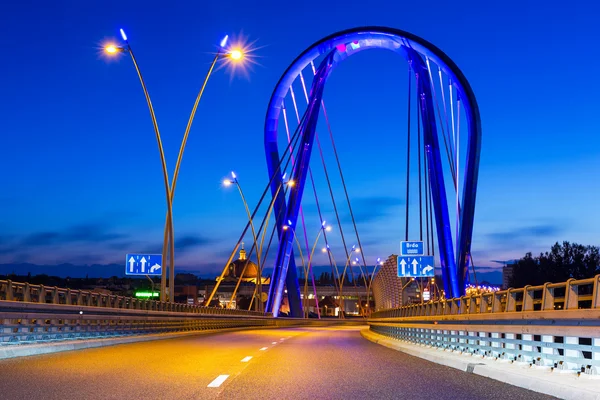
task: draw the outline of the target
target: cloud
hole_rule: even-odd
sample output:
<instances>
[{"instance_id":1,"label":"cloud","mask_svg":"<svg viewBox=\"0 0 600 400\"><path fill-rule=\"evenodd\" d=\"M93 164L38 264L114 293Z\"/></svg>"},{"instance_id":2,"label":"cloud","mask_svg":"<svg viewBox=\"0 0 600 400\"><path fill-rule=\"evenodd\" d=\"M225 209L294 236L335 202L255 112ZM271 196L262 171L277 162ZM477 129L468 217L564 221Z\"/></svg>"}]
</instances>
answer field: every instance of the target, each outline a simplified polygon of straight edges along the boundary
<instances>
[{"instance_id":1,"label":"cloud","mask_svg":"<svg viewBox=\"0 0 600 400\"><path fill-rule=\"evenodd\" d=\"M61 235L59 232L40 232L38 233L30 234L24 238L21 242L22 246L32 247L43 246L54 244L60 239Z\"/></svg>"},{"instance_id":2,"label":"cloud","mask_svg":"<svg viewBox=\"0 0 600 400\"><path fill-rule=\"evenodd\" d=\"M202 236L196 235L185 235L175 239L175 247L176 251L180 253L184 253L196 247L201 247L210 244L214 242L214 240Z\"/></svg>"},{"instance_id":3,"label":"cloud","mask_svg":"<svg viewBox=\"0 0 600 400\"><path fill-rule=\"evenodd\" d=\"M405 200L396 197L388 196L373 196L371 197L363 197L351 200L351 203L354 214L355 220L360 223L370 222L375 221L387 216L398 207L405 205ZM350 220L351 218L349 211L347 210L343 217L343 220ZM343 206L346 206L345 201Z\"/></svg>"},{"instance_id":4,"label":"cloud","mask_svg":"<svg viewBox=\"0 0 600 400\"><path fill-rule=\"evenodd\" d=\"M70 243L103 243L126 238L126 235L111 232L107 227L101 224L90 223L86 224L82 224L69 227L62 231L52 231L38 232L25 236L20 242L20 246L31 247L37 247Z\"/></svg>"},{"instance_id":5,"label":"cloud","mask_svg":"<svg viewBox=\"0 0 600 400\"><path fill-rule=\"evenodd\" d=\"M498 242L511 243L517 243L530 238L550 237L554 237L566 231L564 225L552 224L543 224L541 225L536 225L518 228L508 231L491 233L487 235L490 240Z\"/></svg>"}]
</instances>

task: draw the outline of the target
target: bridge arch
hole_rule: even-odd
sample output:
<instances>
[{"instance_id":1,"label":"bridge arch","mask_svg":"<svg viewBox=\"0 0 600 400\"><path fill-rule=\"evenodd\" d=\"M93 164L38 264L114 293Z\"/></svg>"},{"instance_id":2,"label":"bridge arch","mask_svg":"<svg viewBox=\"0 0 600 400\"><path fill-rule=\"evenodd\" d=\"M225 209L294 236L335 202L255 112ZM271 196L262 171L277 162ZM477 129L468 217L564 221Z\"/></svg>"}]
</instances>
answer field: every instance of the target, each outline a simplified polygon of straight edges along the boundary
<instances>
[{"instance_id":1,"label":"bridge arch","mask_svg":"<svg viewBox=\"0 0 600 400\"><path fill-rule=\"evenodd\" d=\"M454 297L464 294L464 283L467 275L472 235L481 142L481 126L478 106L473 92L467 80L456 64L440 49L420 37L398 29L383 27L360 27L333 34L311 45L289 66L280 79L270 99L265 122L265 147L269 177L273 177L271 184L272 195L277 197L275 201L275 213L278 217L277 224L279 244L270 287L266 311L278 315L284 292L284 286L287 285L290 308L294 316L301 315L300 292L293 257L293 231L282 229L284 220L295 226L304 188L325 83L336 65L352 55L364 50L377 48L386 49L399 53L410 63L414 72L419 75L418 87L425 148L430 167L431 186L434 208L440 260L446 293ZM468 141L456 255L453 245L436 125L431 88L427 64L428 60L433 60L450 79L462 101L466 114ZM284 194L278 190L282 183L282 175L279 169L280 156L277 139L278 125L284 99L294 81L305 67L322 55L326 56L317 68L310 92L308 110L302 122L300 143L303 149L298 156L293 178L297 184L290 192L287 204Z\"/></svg>"}]
</instances>

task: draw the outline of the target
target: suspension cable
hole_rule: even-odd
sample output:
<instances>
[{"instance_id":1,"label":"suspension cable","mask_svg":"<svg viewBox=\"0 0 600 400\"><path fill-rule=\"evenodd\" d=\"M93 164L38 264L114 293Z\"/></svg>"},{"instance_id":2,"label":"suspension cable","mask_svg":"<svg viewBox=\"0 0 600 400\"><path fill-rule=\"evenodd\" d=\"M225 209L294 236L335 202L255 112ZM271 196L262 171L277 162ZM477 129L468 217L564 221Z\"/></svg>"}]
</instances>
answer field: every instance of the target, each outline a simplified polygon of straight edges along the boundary
<instances>
[{"instance_id":1,"label":"suspension cable","mask_svg":"<svg viewBox=\"0 0 600 400\"><path fill-rule=\"evenodd\" d=\"M416 79L417 109L417 136L418 142L417 149L418 159L419 195L419 217L420 239L422 242L423 238L423 226L422 193L422 181L421 158L421 134L422 136L421 127L421 107L422 103L421 94L419 88L419 74L416 74Z\"/></svg>"},{"instance_id":2,"label":"suspension cable","mask_svg":"<svg viewBox=\"0 0 600 400\"><path fill-rule=\"evenodd\" d=\"M440 121L440 127L442 131L442 136L444 141L444 145L449 164L454 185L456 186L456 179L454 173L454 164L448 144L446 133L444 128L443 119L440 110L439 102L437 98L435 87L430 66L429 58L426 56L426 63L430 80L430 84L433 96L434 103L435 103L439 121Z\"/></svg>"},{"instance_id":3,"label":"suspension cable","mask_svg":"<svg viewBox=\"0 0 600 400\"><path fill-rule=\"evenodd\" d=\"M409 237L409 199L410 189L409 191L410 183L410 146L411 142L410 138L411 134L411 104L412 98L411 94L412 90L412 74L411 61L409 61L408 76L408 114L407 121L408 119L407 128L408 137L407 142L407 159L406 190L406 211L405 215L406 219L405 232L405 240L408 241Z\"/></svg>"},{"instance_id":4,"label":"suspension cable","mask_svg":"<svg viewBox=\"0 0 600 400\"><path fill-rule=\"evenodd\" d=\"M257 205L253 211L251 216L238 240L236 245L231 254L216 284L207 301L209 306L229 266L232 261L239 246L251 225L251 221L254 220L255 216L259 209L275 177L278 173L281 174L281 167L287 154L289 156L288 159L283 170L287 170L291 157L291 147L289 154L288 153L288 147L286 149L281 157L277 166L272 175L261 196ZM293 140L297 143L300 137L300 125L299 125L293 135ZM302 118L302 122L306 118L307 112L306 111ZM259 231L262 229L262 223Z\"/></svg>"}]
</instances>

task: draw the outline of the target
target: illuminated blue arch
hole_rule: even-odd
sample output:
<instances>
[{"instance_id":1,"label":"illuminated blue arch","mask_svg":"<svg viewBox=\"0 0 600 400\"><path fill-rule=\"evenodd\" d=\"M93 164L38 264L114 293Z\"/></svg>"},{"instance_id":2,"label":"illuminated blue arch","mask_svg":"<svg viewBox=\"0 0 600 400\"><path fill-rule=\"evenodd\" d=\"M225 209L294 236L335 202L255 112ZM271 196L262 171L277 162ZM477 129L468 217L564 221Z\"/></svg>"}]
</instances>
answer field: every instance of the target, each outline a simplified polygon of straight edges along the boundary
<instances>
[{"instance_id":1,"label":"illuminated blue arch","mask_svg":"<svg viewBox=\"0 0 600 400\"><path fill-rule=\"evenodd\" d=\"M304 188L325 82L335 66L349 56L366 49L381 48L400 53L412 66L415 73L419 75L417 90L423 95L420 105L425 147L429 165L440 260L446 294L455 297L463 295L467 274L472 235L481 143L481 127L478 106L473 92L467 80L455 63L437 47L417 36L400 30L383 27L362 27L335 33L315 43L302 53L288 68L279 81L271 97L265 121L265 146L269 177L274 176L271 186L273 196L277 195L275 202L279 240L279 246L270 285L266 311L278 316L285 284L288 290L289 303L292 316L302 316L299 287L293 254L293 233L291 229L283 230L283 221L290 221L295 228ZM443 174L429 75L423 56L433 60L452 81L462 102L466 115L468 139L467 152L459 228L458 253L455 260ZM293 82L304 68L321 55L326 55L317 70L311 87L307 112L301 127L300 147L293 178L297 184L290 191L286 205L284 192L276 190L282 183L281 171L278 171L280 158L277 137L279 119L284 99Z\"/></svg>"}]
</instances>

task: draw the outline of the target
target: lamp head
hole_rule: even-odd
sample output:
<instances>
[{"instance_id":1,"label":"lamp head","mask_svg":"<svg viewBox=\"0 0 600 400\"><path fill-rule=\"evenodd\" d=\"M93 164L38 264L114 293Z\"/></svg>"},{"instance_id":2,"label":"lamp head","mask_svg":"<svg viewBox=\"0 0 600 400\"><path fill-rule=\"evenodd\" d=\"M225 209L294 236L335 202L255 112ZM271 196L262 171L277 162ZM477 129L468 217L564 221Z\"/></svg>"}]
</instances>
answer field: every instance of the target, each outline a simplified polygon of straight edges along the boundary
<instances>
[{"instance_id":1,"label":"lamp head","mask_svg":"<svg viewBox=\"0 0 600 400\"><path fill-rule=\"evenodd\" d=\"M117 46L113 44L109 44L104 47L104 50L107 54L112 55L123 52L125 49L122 47Z\"/></svg>"},{"instance_id":2,"label":"lamp head","mask_svg":"<svg viewBox=\"0 0 600 400\"><path fill-rule=\"evenodd\" d=\"M229 37L228 35L224 35L226 36L222 39L220 43L220 47L224 48L226 45Z\"/></svg>"}]
</instances>

